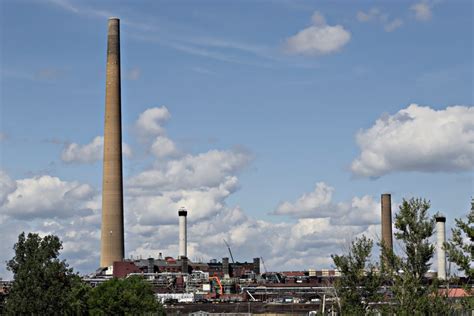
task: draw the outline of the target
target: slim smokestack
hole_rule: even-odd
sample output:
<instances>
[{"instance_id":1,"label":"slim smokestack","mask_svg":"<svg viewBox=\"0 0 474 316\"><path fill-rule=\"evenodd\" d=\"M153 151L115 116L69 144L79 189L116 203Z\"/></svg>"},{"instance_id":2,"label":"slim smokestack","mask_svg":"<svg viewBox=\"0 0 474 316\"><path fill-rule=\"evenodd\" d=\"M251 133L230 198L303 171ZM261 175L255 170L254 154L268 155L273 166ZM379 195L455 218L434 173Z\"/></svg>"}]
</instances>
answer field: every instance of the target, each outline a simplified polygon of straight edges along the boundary
<instances>
[{"instance_id":1,"label":"slim smokestack","mask_svg":"<svg viewBox=\"0 0 474 316\"><path fill-rule=\"evenodd\" d=\"M391 194L381 194L381 210L382 232L382 242L389 252L393 251L392 234L392 223L391 200Z\"/></svg>"},{"instance_id":2,"label":"slim smokestack","mask_svg":"<svg viewBox=\"0 0 474 316\"><path fill-rule=\"evenodd\" d=\"M446 279L446 256L444 246L446 240L445 227L446 218L443 216L437 216L436 219L437 241L437 249L438 271L438 279L442 280Z\"/></svg>"},{"instance_id":3,"label":"slim smokestack","mask_svg":"<svg viewBox=\"0 0 474 316\"><path fill-rule=\"evenodd\" d=\"M103 174L102 199L101 255L100 266L102 267L112 266L114 261L122 261L124 257L123 201L122 164L121 113L121 90L120 67L120 27L118 18L110 18L108 22L108 32L107 55L106 78L105 120L104 137Z\"/></svg>"},{"instance_id":4,"label":"slim smokestack","mask_svg":"<svg viewBox=\"0 0 474 316\"><path fill-rule=\"evenodd\" d=\"M181 207L178 212L179 218L179 254L178 258L187 258L187 210L183 207Z\"/></svg>"}]
</instances>

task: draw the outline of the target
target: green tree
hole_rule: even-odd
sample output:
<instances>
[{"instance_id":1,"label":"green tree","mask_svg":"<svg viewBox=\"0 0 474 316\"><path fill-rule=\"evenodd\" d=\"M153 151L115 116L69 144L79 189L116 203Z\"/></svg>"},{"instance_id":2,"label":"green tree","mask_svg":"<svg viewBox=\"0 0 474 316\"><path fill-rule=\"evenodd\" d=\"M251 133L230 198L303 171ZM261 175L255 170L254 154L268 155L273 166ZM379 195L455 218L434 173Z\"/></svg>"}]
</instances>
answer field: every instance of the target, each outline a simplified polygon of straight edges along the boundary
<instances>
[{"instance_id":1,"label":"green tree","mask_svg":"<svg viewBox=\"0 0 474 316\"><path fill-rule=\"evenodd\" d=\"M468 279L464 289L474 295L472 288L467 285L474 279L474 268L472 264L474 261L474 199L471 202L471 209L465 221L462 219L455 219L456 223L456 227L452 229L452 237L444 246L446 250L449 262L455 263ZM463 308L471 311L474 307L474 299L473 296L462 299L460 302Z\"/></svg>"},{"instance_id":2,"label":"green tree","mask_svg":"<svg viewBox=\"0 0 474 316\"><path fill-rule=\"evenodd\" d=\"M393 253L389 253L385 251L384 255L388 258L387 262L386 277L392 284L391 288L396 304L396 312L404 315L417 314L444 313L447 306L443 303L443 298L438 295L437 284L429 285L427 281L424 277L430 267L430 260L433 258L435 249L430 240L435 231L435 220L433 216L428 216L428 211L430 207L430 202L423 199L415 198L408 200L403 199L398 212L395 217L395 227L397 230L394 235L402 251L402 256L397 256Z\"/></svg>"},{"instance_id":3,"label":"green tree","mask_svg":"<svg viewBox=\"0 0 474 316\"><path fill-rule=\"evenodd\" d=\"M11 315L24 314L36 314L47 315L62 314L70 311L71 306L72 290L78 283L78 276L74 274L72 270L64 260L62 261L58 258L59 252L62 248L62 244L58 237L53 235L49 235L42 238L37 234L30 232L26 238L24 232L19 235L18 241L14 246L15 254L13 258L7 262L7 269L11 271L14 276L14 280L6 302L6 312Z\"/></svg>"},{"instance_id":4,"label":"green tree","mask_svg":"<svg viewBox=\"0 0 474 316\"><path fill-rule=\"evenodd\" d=\"M165 315L160 303L157 300L153 293L152 286L141 277L137 276L122 279L113 278L92 289L89 294L88 303L90 315L133 315L150 313L152 314Z\"/></svg>"},{"instance_id":5,"label":"green tree","mask_svg":"<svg viewBox=\"0 0 474 316\"><path fill-rule=\"evenodd\" d=\"M462 219L455 219L456 223L456 227L452 229L452 238L444 245L446 249L449 261L454 263L464 272L465 276L472 280L474 279L474 266L471 265L474 261L474 199L471 202L471 209L467 217L467 221L463 221Z\"/></svg>"},{"instance_id":6,"label":"green tree","mask_svg":"<svg viewBox=\"0 0 474 316\"><path fill-rule=\"evenodd\" d=\"M68 297L69 304L67 313L75 315L84 315L88 314L89 308L88 304L88 300L92 287L84 282L82 280L78 275L74 275L74 277L72 280L72 285L71 290L68 294L69 298Z\"/></svg>"},{"instance_id":7,"label":"green tree","mask_svg":"<svg viewBox=\"0 0 474 316\"><path fill-rule=\"evenodd\" d=\"M344 315L360 315L365 314L368 310L369 304L375 302L379 302L383 297L380 291L381 279L377 271L376 266L371 263L369 259L373 246L373 241L364 236L354 240L351 244L348 254L344 255L333 255L331 256L336 267L341 273L341 277L336 280L335 286L338 298L340 299L341 313Z\"/></svg>"}]
</instances>

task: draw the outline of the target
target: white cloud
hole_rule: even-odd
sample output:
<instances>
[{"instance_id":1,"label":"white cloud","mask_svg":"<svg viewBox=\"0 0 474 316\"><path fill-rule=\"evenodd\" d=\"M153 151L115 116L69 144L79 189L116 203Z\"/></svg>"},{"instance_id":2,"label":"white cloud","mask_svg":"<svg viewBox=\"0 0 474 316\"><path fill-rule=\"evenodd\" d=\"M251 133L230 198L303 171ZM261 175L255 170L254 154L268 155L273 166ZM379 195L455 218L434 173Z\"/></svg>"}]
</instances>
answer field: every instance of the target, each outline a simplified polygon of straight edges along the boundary
<instances>
[{"instance_id":1,"label":"white cloud","mask_svg":"<svg viewBox=\"0 0 474 316\"><path fill-rule=\"evenodd\" d=\"M128 183L131 189L140 190L158 187L162 189L172 190L206 187L215 187L227 180L229 175L237 173L247 166L252 159L251 155L247 152L240 150L231 150L225 151L215 150L211 150L197 155L187 155L178 159L169 161L165 163L156 164L155 168L146 170L131 178Z\"/></svg>"},{"instance_id":2,"label":"white cloud","mask_svg":"<svg viewBox=\"0 0 474 316\"><path fill-rule=\"evenodd\" d=\"M432 4L426 1L422 1L411 6L410 9L414 12L416 20L421 21L427 21L431 19L432 17Z\"/></svg>"},{"instance_id":3,"label":"white cloud","mask_svg":"<svg viewBox=\"0 0 474 316\"><path fill-rule=\"evenodd\" d=\"M360 197L354 197L350 203L346 202L333 202L332 197L334 191L333 187L329 186L323 182L318 182L313 191L309 193L305 193L294 202L287 201L280 203L273 213L276 215L286 215L298 218L330 218L332 224L347 225L364 225L375 224L379 222L380 214L379 215L380 204L375 202L373 198L369 196Z\"/></svg>"},{"instance_id":4,"label":"white cloud","mask_svg":"<svg viewBox=\"0 0 474 316\"><path fill-rule=\"evenodd\" d=\"M370 230L374 226L364 225L334 225L329 218L313 219L315 218L300 219L295 223L282 222L278 223L255 219L247 215L239 208L226 207L212 217L193 222L193 213L188 213L189 224L188 235L188 255L191 259L200 258L206 260L228 256L227 250L222 240L226 239L229 243L236 260L243 261L262 256L269 270L278 270L318 268L329 268L332 264L329 254L338 253L354 237L365 232L374 237ZM145 234L136 232L132 233L137 247L132 247L134 256L157 255L160 251L165 255L177 256L177 221L176 213L174 223L170 225L150 226L150 230Z\"/></svg>"},{"instance_id":5,"label":"white cloud","mask_svg":"<svg viewBox=\"0 0 474 316\"><path fill-rule=\"evenodd\" d=\"M151 146L151 151L156 157L161 158L177 156L179 153L176 147L176 146L172 140L164 136L158 136L154 141Z\"/></svg>"},{"instance_id":6,"label":"white cloud","mask_svg":"<svg viewBox=\"0 0 474 316\"><path fill-rule=\"evenodd\" d=\"M385 13L377 8L372 8L366 12L360 11L357 12L356 17L358 21L363 23L368 22L377 22L383 25L384 30L387 32L391 32L403 25L403 20L399 18L395 18L390 20L389 14Z\"/></svg>"},{"instance_id":7,"label":"white cloud","mask_svg":"<svg viewBox=\"0 0 474 316\"><path fill-rule=\"evenodd\" d=\"M100 232L100 195L89 185L79 183L75 181L70 182L62 180L56 177L44 176L13 180L4 172L0 170L0 231L5 235L3 241L0 245L0 261L2 262L13 257L13 245L17 240L17 236L22 232L35 232L41 235L54 234L59 236L63 243L62 257L67 259L68 263L76 269L85 272L93 272L97 266L100 244L99 240ZM4 269L4 265L0 265L0 277L10 278L11 274Z\"/></svg>"},{"instance_id":8,"label":"white cloud","mask_svg":"<svg viewBox=\"0 0 474 316\"><path fill-rule=\"evenodd\" d=\"M165 131L162 125L168 121L171 116L167 108L163 106L164 107L157 107L148 109L141 113L136 123L136 127L138 131L141 135L148 136L153 136L164 135Z\"/></svg>"},{"instance_id":9,"label":"white cloud","mask_svg":"<svg viewBox=\"0 0 474 316\"><path fill-rule=\"evenodd\" d=\"M403 21L401 19L397 18L391 21L386 24L385 23L384 30L387 32L391 32L400 27L403 25Z\"/></svg>"},{"instance_id":10,"label":"white cloud","mask_svg":"<svg viewBox=\"0 0 474 316\"><path fill-rule=\"evenodd\" d=\"M101 136L96 136L89 144L82 145L75 143L68 144L63 150L61 155L61 159L65 162L72 163L93 163L102 159L103 155L103 146L104 138ZM132 157L132 151L129 145L122 143L122 152L125 157Z\"/></svg>"},{"instance_id":11,"label":"white cloud","mask_svg":"<svg viewBox=\"0 0 474 316\"><path fill-rule=\"evenodd\" d=\"M329 186L322 182L316 184L314 191L309 193L304 194L293 203L287 202L281 203L273 213L277 215L296 215L304 217L327 217L332 211L331 201L334 188ZM322 214L316 214L318 213L324 213Z\"/></svg>"},{"instance_id":12,"label":"white cloud","mask_svg":"<svg viewBox=\"0 0 474 316\"><path fill-rule=\"evenodd\" d=\"M230 174L221 183L213 187L202 188L196 187L185 190L166 190L160 194L161 190L158 186L152 195L127 195L125 210L126 247L127 255L142 256L157 256L160 251L167 256L177 256L177 208L183 205L188 207L188 242L188 255L193 260L199 258L205 260L227 256L227 250L222 242L224 238L230 243L236 260L243 261L262 256L270 270L279 270L317 268L327 268L333 265L329 255L338 252L354 237L364 232L373 237L374 226L365 221L352 221L341 226L337 221L340 213L331 213L323 218L300 218L295 223L287 222L272 222L251 217L238 207L229 207L226 202L228 198L237 188L237 178ZM0 223L0 229L15 237L23 230L59 235L64 244L63 257L75 268L84 273L93 271L98 267L100 243L100 198L84 185L47 177L41 180L37 178L17 180L18 183L29 183L29 200L40 204L34 207L39 211L47 200L46 207L57 211L42 212L42 218L37 219L31 214L12 217L6 223ZM356 199L351 204L365 210L370 203L370 199ZM320 204L328 204L328 187L322 186ZM12 238L8 251L0 253L1 260L11 257ZM16 205L17 209L30 209L31 202L21 205ZM92 211L84 213L80 211L86 205L92 205ZM68 217L55 216L60 212L68 212ZM45 199L32 198L43 195ZM354 218L361 215L353 213ZM20 189L18 193L28 191Z\"/></svg>"},{"instance_id":13,"label":"white cloud","mask_svg":"<svg viewBox=\"0 0 474 316\"><path fill-rule=\"evenodd\" d=\"M225 205L225 200L238 189L238 181L236 177L229 177L222 183L215 187L201 188L195 188L184 190L165 191L160 194L142 195L132 196L127 203L128 208L138 224L146 226L148 225L169 224L175 222L177 218L177 211L179 207L186 206L189 210L190 218L194 221L198 221L209 217L218 213L224 209Z\"/></svg>"},{"instance_id":14,"label":"white cloud","mask_svg":"<svg viewBox=\"0 0 474 316\"><path fill-rule=\"evenodd\" d=\"M466 106L452 106L442 110L436 110L426 106L420 106L416 104L413 104L393 115L387 115L378 119L373 126L366 130L359 131L356 138L361 154L352 162L351 169L355 175L367 177L376 177L396 171L447 172L467 171L474 169L474 108Z\"/></svg>"},{"instance_id":15,"label":"white cloud","mask_svg":"<svg viewBox=\"0 0 474 316\"><path fill-rule=\"evenodd\" d=\"M37 177L16 180L14 184L10 184L9 192L3 200L4 203L0 206L0 214L6 215L15 218L31 219L38 218L51 218L55 217L64 218L74 216L73 212L81 210L85 215L89 214L91 210L86 203L94 198L96 192L91 186L74 182L67 182L55 177L45 175Z\"/></svg>"},{"instance_id":16,"label":"white cloud","mask_svg":"<svg viewBox=\"0 0 474 316\"><path fill-rule=\"evenodd\" d=\"M290 53L294 54L315 55L324 55L334 53L338 51L349 42L351 35L349 31L345 30L343 26L339 25L331 26L327 24L323 16L319 12L315 12L312 17L312 21L313 25L300 31L286 40L286 50Z\"/></svg>"}]
</instances>

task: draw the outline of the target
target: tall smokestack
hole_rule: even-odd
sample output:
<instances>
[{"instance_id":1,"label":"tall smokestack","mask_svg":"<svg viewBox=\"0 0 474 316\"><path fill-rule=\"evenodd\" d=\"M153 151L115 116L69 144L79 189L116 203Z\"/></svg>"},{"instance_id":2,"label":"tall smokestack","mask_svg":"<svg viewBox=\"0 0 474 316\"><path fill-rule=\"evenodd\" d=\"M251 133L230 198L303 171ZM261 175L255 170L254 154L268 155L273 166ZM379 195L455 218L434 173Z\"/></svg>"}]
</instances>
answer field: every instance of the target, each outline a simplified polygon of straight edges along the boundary
<instances>
[{"instance_id":1,"label":"tall smokestack","mask_svg":"<svg viewBox=\"0 0 474 316\"><path fill-rule=\"evenodd\" d=\"M382 242L386 248L389 252L393 251L392 234L392 223L391 200L391 194L381 194L381 211L382 233Z\"/></svg>"},{"instance_id":2,"label":"tall smokestack","mask_svg":"<svg viewBox=\"0 0 474 316\"><path fill-rule=\"evenodd\" d=\"M438 272L438 279L442 280L446 279L446 256L444 246L446 240L445 227L446 218L443 216L437 216L436 219L437 241L437 250Z\"/></svg>"},{"instance_id":3,"label":"tall smokestack","mask_svg":"<svg viewBox=\"0 0 474 316\"><path fill-rule=\"evenodd\" d=\"M121 88L120 65L120 27L118 18L110 18L108 21L108 32L106 78L105 122L104 135L103 174L102 199L101 253L100 266L102 267L112 266L114 261L122 261L124 256L123 200L122 163L121 112Z\"/></svg>"},{"instance_id":4,"label":"tall smokestack","mask_svg":"<svg viewBox=\"0 0 474 316\"><path fill-rule=\"evenodd\" d=\"M179 218L179 254L178 258L187 258L187 210L183 207L181 207L178 212Z\"/></svg>"}]
</instances>

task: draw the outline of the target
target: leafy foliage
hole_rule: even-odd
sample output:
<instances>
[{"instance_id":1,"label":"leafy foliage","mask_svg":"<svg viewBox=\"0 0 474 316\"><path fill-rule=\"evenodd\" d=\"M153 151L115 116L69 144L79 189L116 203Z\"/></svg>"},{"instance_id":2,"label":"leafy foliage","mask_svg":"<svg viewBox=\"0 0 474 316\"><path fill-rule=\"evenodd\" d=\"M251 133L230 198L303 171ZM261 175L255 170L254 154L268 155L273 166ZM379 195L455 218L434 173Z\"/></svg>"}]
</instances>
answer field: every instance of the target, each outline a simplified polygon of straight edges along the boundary
<instances>
[{"instance_id":1,"label":"leafy foliage","mask_svg":"<svg viewBox=\"0 0 474 316\"><path fill-rule=\"evenodd\" d=\"M74 315L130 315L143 314L164 315L161 305L156 299L150 284L140 277L133 277L125 279L111 279L94 288L84 283L78 275L73 273L73 268L69 268L66 262L59 259L59 252L62 248L62 244L57 236L49 235L42 238L37 234L31 233L26 237L23 232L19 237L18 242L14 245L15 255L7 264L7 268L14 273L14 281L6 302L6 313L10 315L55 315L59 314Z\"/></svg>"},{"instance_id":2,"label":"leafy foliage","mask_svg":"<svg viewBox=\"0 0 474 316\"><path fill-rule=\"evenodd\" d=\"M447 305L442 302L444 298L438 295L438 285L435 283L430 285L424 277L431 265L429 261L433 258L435 249L433 244L429 240L435 232L435 219L433 216L429 217L428 212L430 205L429 201L422 199L413 198L409 200L403 200L395 217L395 237L401 247L403 254L402 256L397 256L392 253L383 254L389 258L389 265L387 271L387 278L392 284L391 289L396 302L396 309L397 313L406 314L445 314Z\"/></svg>"},{"instance_id":3,"label":"leafy foliage","mask_svg":"<svg viewBox=\"0 0 474 316\"><path fill-rule=\"evenodd\" d=\"M462 219L456 219L456 227L452 229L452 239L444 245L446 249L449 260L454 263L464 272L465 276L472 280L474 279L474 267L472 264L474 261L474 199L471 203L471 209L467 217L467 221L463 221Z\"/></svg>"},{"instance_id":4,"label":"leafy foliage","mask_svg":"<svg viewBox=\"0 0 474 316\"><path fill-rule=\"evenodd\" d=\"M71 299L70 293L77 282L78 276L72 273L72 269L68 267L67 263L58 259L59 252L62 248L62 244L57 236L50 235L42 238L37 234L29 233L27 237L23 233L19 235L18 242L14 245L15 255L7 264L7 268L14 273L14 281L6 302L6 309L7 313L12 315L21 314L56 314L60 311L69 311Z\"/></svg>"},{"instance_id":5,"label":"leafy foliage","mask_svg":"<svg viewBox=\"0 0 474 316\"><path fill-rule=\"evenodd\" d=\"M90 313L94 315L133 315L151 313L161 315L166 315L155 297L151 285L142 278L138 276L134 276L123 279L111 279L101 284L95 288L89 293L88 304Z\"/></svg>"},{"instance_id":6,"label":"leafy foliage","mask_svg":"<svg viewBox=\"0 0 474 316\"><path fill-rule=\"evenodd\" d=\"M381 285L381 278L377 272L376 267L369 262L369 257L373 247L373 241L364 236L353 241L347 255L333 255L331 256L337 269L341 272L341 276L336 282L335 287L341 302L341 310L342 314L365 314L370 303L380 301L383 295L378 291Z\"/></svg>"},{"instance_id":7,"label":"leafy foliage","mask_svg":"<svg viewBox=\"0 0 474 316\"><path fill-rule=\"evenodd\" d=\"M434 234L435 228L435 221L434 217L428 218L428 210L431 204L425 200L412 198L408 201L404 199L395 218L395 226L398 231L395 234L396 239L401 242L403 251L406 255L404 259L400 261L402 270L412 275L416 281L420 281L429 269L430 265L430 261L434 254L435 246L429 242L429 238Z\"/></svg>"},{"instance_id":8,"label":"leafy foliage","mask_svg":"<svg viewBox=\"0 0 474 316\"><path fill-rule=\"evenodd\" d=\"M467 217L467 221L460 219L456 219L456 227L452 229L452 239L443 245L446 249L449 261L455 263L468 279L464 286L464 290L473 295L474 291L469 285L474 278L474 269L473 265L474 261L474 199L471 202L471 209ZM470 296L459 300L460 305L466 310L470 310L474 309L474 297ZM452 278L452 281L455 281L459 278Z\"/></svg>"}]
</instances>

